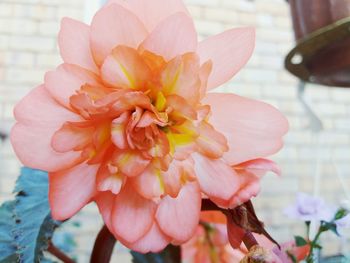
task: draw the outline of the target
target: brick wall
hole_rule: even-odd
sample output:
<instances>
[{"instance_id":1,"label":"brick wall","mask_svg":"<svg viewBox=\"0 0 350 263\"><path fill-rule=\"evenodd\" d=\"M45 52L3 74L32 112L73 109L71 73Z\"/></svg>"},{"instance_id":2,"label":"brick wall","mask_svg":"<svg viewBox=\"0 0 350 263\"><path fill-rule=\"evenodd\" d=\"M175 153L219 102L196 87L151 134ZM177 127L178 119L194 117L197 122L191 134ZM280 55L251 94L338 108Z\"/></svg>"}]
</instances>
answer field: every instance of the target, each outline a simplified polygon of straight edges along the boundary
<instances>
[{"instance_id":1,"label":"brick wall","mask_svg":"<svg viewBox=\"0 0 350 263\"><path fill-rule=\"evenodd\" d=\"M254 26L257 30L257 40L256 51L247 66L229 83L220 89L268 102L278 107L289 118L291 129L286 139L286 146L275 158L283 169L283 176L279 179L270 174L264 179L261 196L255 202L258 208L258 212L276 238L281 241L291 239L293 233L303 234L302 224L285 218L281 211L283 207L292 202L297 191L305 191L311 193L315 190L315 172L321 175L319 190L328 201L338 204L346 198L341 188L345 185L350 186L350 95L350 91L337 88L328 88L308 85L306 92L307 98L324 124L324 130L317 135L312 133L308 127L308 118L303 108L297 99L297 80L286 72L283 67L283 59L294 43L288 8L284 0L185 0L195 20L197 28L202 38L235 26ZM13 123L12 111L13 105L31 89L42 82L45 71L52 69L60 63L56 42L60 19L65 15L82 20L88 16L84 10L89 10L86 5L90 1L76 0L0 0L0 126L5 129ZM82 228L72 230L77 233L80 262L86 262L88 253L92 245L92 235L96 234L101 223L100 219L96 214L96 206L90 205L77 218L82 220ZM20 165L14 156L8 141L0 145L0 165L1 169L0 188L0 202L9 197ZM327 253L336 253L350 248L346 243L337 241L330 234L325 245ZM344 184L338 180L337 173L344 176Z\"/></svg>"}]
</instances>

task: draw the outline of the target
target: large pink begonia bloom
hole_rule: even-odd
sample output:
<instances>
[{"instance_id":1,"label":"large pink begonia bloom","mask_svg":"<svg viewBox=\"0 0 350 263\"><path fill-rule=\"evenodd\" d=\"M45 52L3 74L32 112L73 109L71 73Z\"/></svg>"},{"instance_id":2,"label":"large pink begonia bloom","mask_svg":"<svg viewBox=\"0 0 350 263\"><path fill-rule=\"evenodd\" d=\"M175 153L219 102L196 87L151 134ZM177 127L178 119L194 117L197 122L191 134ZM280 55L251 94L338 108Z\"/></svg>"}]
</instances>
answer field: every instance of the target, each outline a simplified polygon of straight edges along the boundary
<instances>
[{"instance_id":1,"label":"large pink begonia bloom","mask_svg":"<svg viewBox=\"0 0 350 263\"><path fill-rule=\"evenodd\" d=\"M14 109L17 122L12 131L11 138L15 151L24 165L49 172L49 198L53 218L60 220L70 218L89 202L96 201L107 227L124 245L141 252L160 251L169 243L181 244L191 238L199 222L202 193L223 207L233 207L255 195L258 190L257 179L243 174L231 168L247 161L260 158L277 152L282 147L282 136L287 132L287 121L277 110L267 104L233 95L206 92L228 81L246 64L254 48L254 30L250 28L233 29L198 43L194 24L181 0L113 0L97 12L90 26L69 18L63 19L59 36L59 47L64 63L55 70L46 73L44 84L31 91Z\"/></svg>"}]
</instances>

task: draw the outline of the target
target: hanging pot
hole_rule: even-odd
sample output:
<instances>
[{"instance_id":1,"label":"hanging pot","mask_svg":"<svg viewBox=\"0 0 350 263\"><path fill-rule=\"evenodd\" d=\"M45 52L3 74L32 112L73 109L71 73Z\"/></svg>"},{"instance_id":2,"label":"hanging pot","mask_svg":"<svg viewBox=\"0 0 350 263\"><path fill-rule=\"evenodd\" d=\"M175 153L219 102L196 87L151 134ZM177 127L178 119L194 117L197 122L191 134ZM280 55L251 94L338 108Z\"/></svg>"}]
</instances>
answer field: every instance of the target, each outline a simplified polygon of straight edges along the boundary
<instances>
[{"instance_id":1,"label":"hanging pot","mask_svg":"<svg viewBox=\"0 0 350 263\"><path fill-rule=\"evenodd\" d=\"M297 43L295 48L287 55L285 63L287 70L302 80L330 86L350 87L350 0L289 0L295 36Z\"/></svg>"}]
</instances>

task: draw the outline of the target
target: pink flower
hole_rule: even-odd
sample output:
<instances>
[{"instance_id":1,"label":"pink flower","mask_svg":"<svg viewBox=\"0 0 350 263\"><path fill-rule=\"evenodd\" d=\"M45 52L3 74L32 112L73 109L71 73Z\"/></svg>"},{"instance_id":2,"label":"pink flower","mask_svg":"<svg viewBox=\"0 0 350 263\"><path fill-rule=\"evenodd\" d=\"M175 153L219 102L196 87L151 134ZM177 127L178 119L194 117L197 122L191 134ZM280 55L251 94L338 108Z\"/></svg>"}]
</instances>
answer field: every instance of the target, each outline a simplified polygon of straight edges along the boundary
<instances>
[{"instance_id":1,"label":"pink flower","mask_svg":"<svg viewBox=\"0 0 350 263\"><path fill-rule=\"evenodd\" d=\"M287 131L287 121L277 110L267 104L230 94L206 93L232 78L248 60L254 48L254 30L250 28L233 29L198 43L195 28L186 8L180 0L112 0L96 14L90 26L68 18L63 19L59 36L59 47L64 63L55 70L46 74L44 84L31 91L15 108L17 123L10 134L15 151L25 166L49 171L49 198L53 217L58 220L70 218L89 202L96 201L107 227L124 245L141 252L160 251L169 243L180 244L190 239L197 229L203 193L223 207L232 207L256 194L258 189L256 177L246 177L230 167L275 153L282 147L282 137Z\"/></svg>"}]
</instances>

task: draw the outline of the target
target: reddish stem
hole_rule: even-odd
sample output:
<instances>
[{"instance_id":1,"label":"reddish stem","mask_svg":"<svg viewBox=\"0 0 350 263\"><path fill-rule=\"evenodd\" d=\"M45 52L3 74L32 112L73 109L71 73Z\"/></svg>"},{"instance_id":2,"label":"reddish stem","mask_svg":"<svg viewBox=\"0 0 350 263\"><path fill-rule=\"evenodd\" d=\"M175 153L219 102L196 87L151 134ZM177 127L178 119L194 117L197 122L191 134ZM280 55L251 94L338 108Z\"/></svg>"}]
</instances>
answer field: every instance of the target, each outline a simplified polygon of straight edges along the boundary
<instances>
[{"instance_id":1,"label":"reddish stem","mask_svg":"<svg viewBox=\"0 0 350 263\"><path fill-rule=\"evenodd\" d=\"M52 242L50 242L47 251L65 263L75 263L75 261L69 257L64 253L56 247L54 245Z\"/></svg>"},{"instance_id":2,"label":"reddish stem","mask_svg":"<svg viewBox=\"0 0 350 263\"><path fill-rule=\"evenodd\" d=\"M243 241L247 249L249 250L253 247L259 244L258 243L257 241L251 232L247 231L244 237L243 236Z\"/></svg>"},{"instance_id":3,"label":"reddish stem","mask_svg":"<svg viewBox=\"0 0 350 263\"><path fill-rule=\"evenodd\" d=\"M90 261L92 263L109 263L111 258L116 241L116 240L105 225L104 225L100 231L96 239L92 253Z\"/></svg>"}]
</instances>

